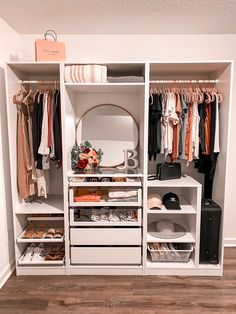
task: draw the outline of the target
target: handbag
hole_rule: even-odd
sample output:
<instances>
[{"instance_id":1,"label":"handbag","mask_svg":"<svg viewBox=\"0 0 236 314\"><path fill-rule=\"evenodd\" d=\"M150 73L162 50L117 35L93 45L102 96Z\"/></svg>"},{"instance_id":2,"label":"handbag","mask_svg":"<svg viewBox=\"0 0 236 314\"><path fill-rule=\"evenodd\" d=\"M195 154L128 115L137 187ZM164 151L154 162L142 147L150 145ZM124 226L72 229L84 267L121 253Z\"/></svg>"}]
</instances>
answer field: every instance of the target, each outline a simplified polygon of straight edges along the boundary
<instances>
[{"instance_id":1,"label":"handbag","mask_svg":"<svg viewBox=\"0 0 236 314\"><path fill-rule=\"evenodd\" d=\"M158 180L166 180L177 179L181 178L181 165L182 164L178 163L164 162L166 163L161 163L157 164L156 169L156 175Z\"/></svg>"},{"instance_id":2,"label":"handbag","mask_svg":"<svg viewBox=\"0 0 236 314\"><path fill-rule=\"evenodd\" d=\"M35 57L36 61L65 61L65 43L57 41L57 33L52 30L48 30L44 35L44 39L37 39L35 43ZM48 41L47 36L51 36L54 40L49 40Z\"/></svg>"}]
</instances>

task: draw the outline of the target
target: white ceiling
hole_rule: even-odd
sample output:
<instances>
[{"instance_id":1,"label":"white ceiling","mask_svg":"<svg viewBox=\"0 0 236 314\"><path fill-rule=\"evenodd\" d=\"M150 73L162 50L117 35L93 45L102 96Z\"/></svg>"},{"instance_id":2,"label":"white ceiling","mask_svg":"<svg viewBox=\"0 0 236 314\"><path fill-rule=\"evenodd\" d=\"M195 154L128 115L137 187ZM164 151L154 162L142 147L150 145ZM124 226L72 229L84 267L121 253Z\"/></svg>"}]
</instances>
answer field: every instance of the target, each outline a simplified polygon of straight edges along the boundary
<instances>
[{"instance_id":1,"label":"white ceiling","mask_svg":"<svg viewBox=\"0 0 236 314\"><path fill-rule=\"evenodd\" d=\"M38 33L43 33L48 29L54 29L57 33L66 34L213 34L236 33L236 0L32 0L0 0L0 16L13 28L18 32L23 34Z\"/></svg>"}]
</instances>

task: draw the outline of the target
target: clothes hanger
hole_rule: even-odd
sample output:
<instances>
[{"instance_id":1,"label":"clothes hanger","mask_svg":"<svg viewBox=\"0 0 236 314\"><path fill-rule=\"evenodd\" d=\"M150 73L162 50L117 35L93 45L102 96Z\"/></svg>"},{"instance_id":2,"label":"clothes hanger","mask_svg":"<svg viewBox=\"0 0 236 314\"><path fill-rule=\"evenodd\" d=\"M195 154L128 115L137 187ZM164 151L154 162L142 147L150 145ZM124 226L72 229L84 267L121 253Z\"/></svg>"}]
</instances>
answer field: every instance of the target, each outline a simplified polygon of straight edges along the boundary
<instances>
[{"instance_id":1,"label":"clothes hanger","mask_svg":"<svg viewBox=\"0 0 236 314\"><path fill-rule=\"evenodd\" d=\"M154 104L153 103L153 89L151 88L149 92L149 96L151 97L151 101L150 105Z\"/></svg>"},{"instance_id":2,"label":"clothes hanger","mask_svg":"<svg viewBox=\"0 0 236 314\"><path fill-rule=\"evenodd\" d=\"M27 91L21 81L20 84L20 90L17 94L13 96L13 103L16 104L21 104L22 101L25 96L28 92Z\"/></svg>"},{"instance_id":3,"label":"clothes hanger","mask_svg":"<svg viewBox=\"0 0 236 314\"><path fill-rule=\"evenodd\" d=\"M33 91L31 87L31 84L28 92L24 98L22 99L22 103L26 104L24 105L29 105L30 104L29 101L30 96L33 95ZM31 104L33 100L33 97L31 97Z\"/></svg>"}]
</instances>

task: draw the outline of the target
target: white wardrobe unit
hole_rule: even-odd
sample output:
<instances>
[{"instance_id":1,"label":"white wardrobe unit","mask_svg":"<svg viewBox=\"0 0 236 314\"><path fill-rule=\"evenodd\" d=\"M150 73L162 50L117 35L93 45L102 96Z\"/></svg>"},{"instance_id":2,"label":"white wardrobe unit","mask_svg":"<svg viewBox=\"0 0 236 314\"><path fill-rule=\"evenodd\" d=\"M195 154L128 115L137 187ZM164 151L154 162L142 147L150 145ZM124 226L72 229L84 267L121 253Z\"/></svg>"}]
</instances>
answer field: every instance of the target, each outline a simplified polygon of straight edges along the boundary
<instances>
[{"instance_id":1,"label":"white wardrobe unit","mask_svg":"<svg viewBox=\"0 0 236 314\"><path fill-rule=\"evenodd\" d=\"M141 275L143 273L142 260L142 186L144 170L144 119L145 83L115 83L89 84L65 83L64 95L62 101L65 105L65 128L66 140L64 148L64 162L67 166L63 174L69 178L69 202L70 219L66 223L67 227L67 231L70 237L70 242L67 248L67 260L68 266L67 270L69 274L137 274ZM137 174L130 174L130 177L136 178L135 182L101 182L93 183L72 181L74 178L83 176L85 175L73 175L71 169L70 156L71 148L75 144L76 132L75 126L85 113L95 106L105 104L115 105L124 109L132 115L139 129L139 142L138 147L140 168ZM84 206L116 206L119 208L136 208L139 212L139 218L136 226L132 223L122 222L93 223L91 222L74 224L74 218L75 205L77 209ZM137 202L120 203L105 202L91 203L77 203L73 202L73 190L77 188L88 187L90 186L98 189L115 188L119 187L122 189L129 187L138 190L138 198ZM107 64L108 75L143 75L145 70L145 64L130 63L128 64ZM62 80L64 77L64 65L62 65ZM112 149L109 153L113 154Z\"/></svg>"},{"instance_id":2,"label":"white wardrobe unit","mask_svg":"<svg viewBox=\"0 0 236 314\"><path fill-rule=\"evenodd\" d=\"M40 202L27 203L18 195L17 178L17 106L13 102L13 96L20 92L20 80L39 81L54 81L59 88L58 82L60 79L60 63L54 63L46 64L44 63L8 63L5 68L6 74L7 105L8 119L9 141L10 156L12 196L14 223L15 251L16 267L17 275L34 274L66 274L64 262L59 263L47 262L40 264L33 262L26 262L22 261L21 257L27 246L33 242L37 243L42 242L50 244L54 242L61 242L64 240L48 239L43 241L26 239L22 239L22 234L29 222L42 223L48 226L64 226L64 213L63 178L63 168L57 169L53 166L50 167L49 174L49 194L47 199L40 197ZM56 215L49 218L45 221L45 218L41 217L42 214ZM37 84L32 84L31 87L36 88ZM38 217L34 216L38 213Z\"/></svg>"},{"instance_id":3,"label":"white wardrobe unit","mask_svg":"<svg viewBox=\"0 0 236 314\"><path fill-rule=\"evenodd\" d=\"M155 162L148 162L148 109L150 80L209 79L218 80L216 86L223 94L224 100L220 108L220 144L221 150L218 160L214 184L213 199L221 205L224 212L225 194L228 168L227 163L228 156L227 151L229 131L229 120L231 100L232 71L233 63L229 61L206 62L179 62L107 63L108 73L113 76L126 75L144 75L145 83L106 83L100 84L80 83L65 83L64 76L65 63L6 63L6 76L7 102L13 207L16 262L17 274L82 274L173 275L222 275L223 269L223 218L221 223L220 246L220 263L216 265L199 264L199 256L202 178L191 165L187 168L183 163L183 168L186 175L179 180L165 181L147 181L148 174L155 173ZM17 188L16 129L17 110L12 101L13 96L20 90L19 80L51 80L60 81L63 160L62 169L50 168L50 194L48 199L40 199L41 203L25 203L18 195ZM139 168L136 174L123 175L135 178L134 182L98 182L94 183L77 181L77 178L83 176L73 174L71 167L70 151L76 140L76 124L87 111L95 106L104 104L117 105L126 110L132 115L138 126L139 134L138 152L139 156ZM135 224L124 222L117 223L113 222L102 223L84 222L75 222L74 213L80 206L94 206L94 204L77 204L73 198L74 189L83 187L100 189L119 187L124 188L128 186L138 190L138 201L129 204L125 203L126 208L136 208L138 212L138 220ZM41 265L31 264L23 265L20 260L28 241L21 240L21 235L29 220L36 219L35 214L58 214L50 217L51 223L64 225L65 233L64 241L65 249L65 261L60 265L55 265L48 263ZM177 241L184 243L191 244L193 248L190 261L186 263L160 262L152 262L148 250L148 243L163 241L148 234L148 227L150 223L161 218L170 217L183 223L187 229L186 235ZM147 203L148 193L153 190L162 195L168 192L176 192L180 197L182 208L181 212L167 210L163 207L161 211L151 211L147 209ZM125 204L112 204L108 206L121 206ZM169 239L168 242L176 242L176 239ZM97 62L90 60L88 64Z\"/></svg>"}]
</instances>

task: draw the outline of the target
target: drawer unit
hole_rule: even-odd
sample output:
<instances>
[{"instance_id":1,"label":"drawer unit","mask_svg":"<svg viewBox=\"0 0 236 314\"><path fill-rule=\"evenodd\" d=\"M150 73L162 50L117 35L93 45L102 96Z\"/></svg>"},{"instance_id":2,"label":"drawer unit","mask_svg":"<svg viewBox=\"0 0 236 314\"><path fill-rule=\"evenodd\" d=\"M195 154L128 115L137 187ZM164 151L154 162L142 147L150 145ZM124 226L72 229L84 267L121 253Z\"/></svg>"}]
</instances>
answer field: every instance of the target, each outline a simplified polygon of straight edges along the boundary
<instances>
[{"instance_id":1,"label":"drawer unit","mask_svg":"<svg viewBox=\"0 0 236 314\"><path fill-rule=\"evenodd\" d=\"M86 226L90 227L97 226L141 226L142 220L141 216L142 210L141 208L137 208L133 209L129 208L125 208L119 207L119 211L125 215L131 211L135 211L137 215L137 220L135 221L126 220L122 221L94 221L90 219L86 216L81 215L78 219L78 217L80 210L81 209L75 208L71 208L70 211L70 226ZM98 207L97 212L101 212L99 208ZM89 212L92 212L92 209L88 209ZM111 209L110 208L110 212L115 212Z\"/></svg>"},{"instance_id":2,"label":"drawer unit","mask_svg":"<svg viewBox=\"0 0 236 314\"><path fill-rule=\"evenodd\" d=\"M142 188L133 188L132 190L137 195L127 198L108 198L108 191L117 191L117 188L110 188L109 190L103 187L85 189L90 191L87 195L92 195L90 196L77 197L77 191L81 190L81 191L85 188L81 188L69 188L69 198L70 206L73 207L81 206L85 207L98 206L135 206L139 207L142 206ZM130 188L124 187L119 189L118 193L119 192L131 192Z\"/></svg>"},{"instance_id":3,"label":"drawer unit","mask_svg":"<svg viewBox=\"0 0 236 314\"><path fill-rule=\"evenodd\" d=\"M137 264L137 265L141 264L141 247L71 247L71 264Z\"/></svg>"},{"instance_id":4,"label":"drawer unit","mask_svg":"<svg viewBox=\"0 0 236 314\"><path fill-rule=\"evenodd\" d=\"M129 245L141 245L141 228L71 228L70 232L71 240L71 245Z\"/></svg>"}]
</instances>

